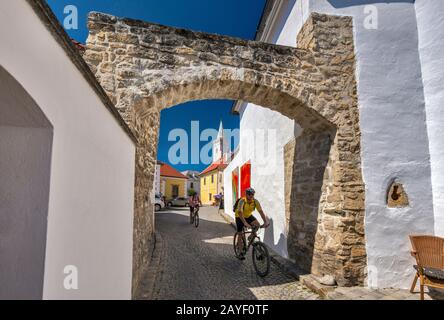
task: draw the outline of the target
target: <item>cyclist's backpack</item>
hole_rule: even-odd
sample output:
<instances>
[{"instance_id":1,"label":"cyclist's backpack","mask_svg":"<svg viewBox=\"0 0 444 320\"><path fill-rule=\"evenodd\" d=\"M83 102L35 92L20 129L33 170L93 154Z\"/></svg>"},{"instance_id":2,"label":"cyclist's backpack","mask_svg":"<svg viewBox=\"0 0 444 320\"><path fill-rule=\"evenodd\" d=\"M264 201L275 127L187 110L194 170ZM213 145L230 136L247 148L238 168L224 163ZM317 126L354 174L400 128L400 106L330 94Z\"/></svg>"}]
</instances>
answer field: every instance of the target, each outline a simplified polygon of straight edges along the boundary
<instances>
[{"instance_id":1,"label":"cyclist's backpack","mask_svg":"<svg viewBox=\"0 0 444 320\"><path fill-rule=\"evenodd\" d=\"M235 203L233 207L233 212L237 212L236 211L239 201L243 198L238 198ZM254 207L256 210L256 199L254 199Z\"/></svg>"},{"instance_id":2,"label":"cyclist's backpack","mask_svg":"<svg viewBox=\"0 0 444 320\"><path fill-rule=\"evenodd\" d=\"M242 198L238 198L235 203L233 207L233 212L236 212L237 207L239 202L241 199Z\"/></svg>"}]
</instances>

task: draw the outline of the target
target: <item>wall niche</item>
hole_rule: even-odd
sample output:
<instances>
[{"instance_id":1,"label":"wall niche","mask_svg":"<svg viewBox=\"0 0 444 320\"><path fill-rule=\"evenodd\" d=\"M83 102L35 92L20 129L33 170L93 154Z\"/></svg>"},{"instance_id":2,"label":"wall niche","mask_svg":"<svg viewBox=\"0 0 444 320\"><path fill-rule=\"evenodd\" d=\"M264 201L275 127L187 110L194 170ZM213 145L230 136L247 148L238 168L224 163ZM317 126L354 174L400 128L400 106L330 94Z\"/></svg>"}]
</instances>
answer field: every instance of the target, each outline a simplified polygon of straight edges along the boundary
<instances>
[{"instance_id":1,"label":"wall niche","mask_svg":"<svg viewBox=\"0 0 444 320\"><path fill-rule=\"evenodd\" d=\"M409 205L409 202L407 194L403 185L397 181L393 181L388 189L387 196L387 206L390 208L396 208L405 207Z\"/></svg>"}]
</instances>

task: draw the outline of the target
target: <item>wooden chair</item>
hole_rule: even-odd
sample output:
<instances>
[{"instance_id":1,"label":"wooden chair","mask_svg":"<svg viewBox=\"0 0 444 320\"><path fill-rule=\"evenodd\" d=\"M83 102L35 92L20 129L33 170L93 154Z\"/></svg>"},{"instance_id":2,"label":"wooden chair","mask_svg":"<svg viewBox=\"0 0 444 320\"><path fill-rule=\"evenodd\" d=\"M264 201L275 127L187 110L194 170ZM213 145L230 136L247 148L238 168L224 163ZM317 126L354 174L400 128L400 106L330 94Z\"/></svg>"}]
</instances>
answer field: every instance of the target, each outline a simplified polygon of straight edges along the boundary
<instances>
[{"instance_id":1,"label":"wooden chair","mask_svg":"<svg viewBox=\"0 0 444 320\"><path fill-rule=\"evenodd\" d=\"M424 286L436 288L444 289L444 238L427 235L411 235L410 239L412 246L412 256L416 259L417 265L414 266L416 273L411 288L410 292L414 292L417 280L420 279L420 299L424 301Z\"/></svg>"}]
</instances>

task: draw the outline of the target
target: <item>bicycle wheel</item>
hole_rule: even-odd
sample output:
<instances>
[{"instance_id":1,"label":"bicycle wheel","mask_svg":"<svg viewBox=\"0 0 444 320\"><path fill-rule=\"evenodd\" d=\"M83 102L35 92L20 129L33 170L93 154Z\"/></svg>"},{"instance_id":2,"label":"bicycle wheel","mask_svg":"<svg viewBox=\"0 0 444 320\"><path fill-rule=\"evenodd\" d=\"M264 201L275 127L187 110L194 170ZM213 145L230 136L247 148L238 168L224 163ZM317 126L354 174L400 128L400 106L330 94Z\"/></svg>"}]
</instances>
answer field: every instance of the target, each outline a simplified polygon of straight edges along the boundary
<instances>
[{"instance_id":1,"label":"bicycle wheel","mask_svg":"<svg viewBox=\"0 0 444 320\"><path fill-rule=\"evenodd\" d=\"M262 242L258 241L254 243L253 244L253 248L252 252L253 264L257 274L261 277L265 277L269 272L270 266L270 257L268 251L266 247Z\"/></svg>"},{"instance_id":2,"label":"bicycle wheel","mask_svg":"<svg viewBox=\"0 0 444 320\"><path fill-rule=\"evenodd\" d=\"M196 228L197 228L199 224L199 216L198 212L195 213L194 222Z\"/></svg>"},{"instance_id":3,"label":"bicycle wheel","mask_svg":"<svg viewBox=\"0 0 444 320\"><path fill-rule=\"evenodd\" d=\"M194 222L194 212L191 212L190 215L190 224L193 224Z\"/></svg>"},{"instance_id":4,"label":"bicycle wheel","mask_svg":"<svg viewBox=\"0 0 444 320\"><path fill-rule=\"evenodd\" d=\"M233 240L233 247L235 255L238 259L242 259L244 256L246 249L245 239L243 233L236 233ZM241 248L239 247L238 246L238 238L241 244Z\"/></svg>"}]
</instances>

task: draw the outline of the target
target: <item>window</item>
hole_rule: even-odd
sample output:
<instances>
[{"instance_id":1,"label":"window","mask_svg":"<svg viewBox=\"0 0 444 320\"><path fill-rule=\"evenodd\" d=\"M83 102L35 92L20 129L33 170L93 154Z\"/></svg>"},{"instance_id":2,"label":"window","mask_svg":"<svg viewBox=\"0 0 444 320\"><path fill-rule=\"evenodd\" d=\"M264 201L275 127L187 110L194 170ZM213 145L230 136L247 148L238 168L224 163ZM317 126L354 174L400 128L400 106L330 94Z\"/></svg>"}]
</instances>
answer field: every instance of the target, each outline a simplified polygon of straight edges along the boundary
<instances>
[{"instance_id":1,"label":"window","mask_svg":"<svg viewBox=\"0 0 444 320\"><path fill-rule=\"evenodd\" d=\"M206 176L204 179L204 185L206 185Z\"/></svg>"},{"instance_id":2,"label":"window","mask_svg":"<svg viewBox=\"0 0 444 320\"><path fill-rule=\"evenodd\" d=\"M213 194L209 193L209 198L210 202L212 199L212 195Z\"/></svg>"},{"instance_id":3,"label":"window","mask_svg":"<svg viewBox=\"0 0 444 320\"><path fill-rule=\"evenodd\" d=\"M190 188L193 189L194 188L194 184L192 181L190 184Z\"/></svg>"},{"instance_id":4,"label":"window","mask_svg":"<svg viewBox=\"0 0 444 320\"><path fill-rule=\"evenodd\" d=\"M172 185L172 197L174 198L178 197L179 193L179 185Z\"/></svg>"},{"instance_id":5,"label":"window","mask_svg":"<svg viewBox=\"0 0 444 320\"><path fill-rule=\"evenodd\" d=\"M211 183L214 183L214 175L215 174L211 175Z\"/></svg>"},{"instance_id":6,"label":"window","mask_svg":"<svg viewBox=\"0 0 444 320\"><path fill-rule=\"evenodd\" d=\"M223 174L221 172L219 175L219 182L221 183L222 182L222 178Z\"/></svg>"}]
</instances>

